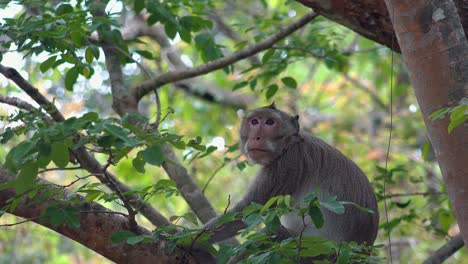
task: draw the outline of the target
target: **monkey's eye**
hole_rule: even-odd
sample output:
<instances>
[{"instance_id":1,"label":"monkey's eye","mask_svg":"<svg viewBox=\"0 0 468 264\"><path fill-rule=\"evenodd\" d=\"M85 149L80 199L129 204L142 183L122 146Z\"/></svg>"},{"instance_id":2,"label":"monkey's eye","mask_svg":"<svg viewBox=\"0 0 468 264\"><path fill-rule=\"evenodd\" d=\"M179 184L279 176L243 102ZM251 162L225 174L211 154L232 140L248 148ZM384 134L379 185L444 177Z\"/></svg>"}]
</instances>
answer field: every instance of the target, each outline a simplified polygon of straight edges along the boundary
<instances>
[{"instance_id":1,"label":"monkey's eye","mask_svg":"<svg viewBox=\"0 0 468 264\"><path fill-rule=\"evenodd\" d=\"M252 125L256 125L260 122L256 119L252 119L251 122Z\"/></svg>"},{"instance_id":2,"label":"monkey's eye","mask_svg":"<svg viewBox=\"0 0 468 264\"><path fill-rule=\"evenodd\" d=\"M272 125L276 122L272 119L267 119L265 123L268 125Z\"/></svg>"}]
</instances>

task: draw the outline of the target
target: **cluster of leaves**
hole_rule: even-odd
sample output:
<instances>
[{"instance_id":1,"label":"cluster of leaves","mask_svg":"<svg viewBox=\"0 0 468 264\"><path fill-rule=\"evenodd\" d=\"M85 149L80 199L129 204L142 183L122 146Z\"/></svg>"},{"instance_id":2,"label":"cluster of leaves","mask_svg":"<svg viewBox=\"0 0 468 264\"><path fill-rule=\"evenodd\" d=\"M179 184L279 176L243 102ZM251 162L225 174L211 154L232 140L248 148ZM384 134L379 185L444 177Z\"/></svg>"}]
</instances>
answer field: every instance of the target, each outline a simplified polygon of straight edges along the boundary
<instances>
[{"instance_id":1,"label":"cluster of leaves","mask_svg":"<svg viewBox=\"0 0 468 264\"><path fill-rule=\"evenodd\" d=\"M83 4L82 1L78 1L74 7L68 3L63 3L54 8L47 5L41 6L42 10L41 15L33 16L26 11L17 17L5 20L0 26L0 30L1 34L8 36L8 40L1 43L7 49L14 43L18 52L22 52L27 56L33 54L37 55L45 51L50 54L49 58L40 64L39 68L41 72L45 72L51 69L54 69L64 64L73 65L68 70L65 76L65 85L66 89L71 91L79 75L89 78L94 74L94 69L91 64L95 60L99 59L99 48L91 42L90 37L91 33L101 28L107 28L111 26L118 26L115 20L109 17L91 17L92 7ZM127 50L119 31L107 31L106 39L111 39L124 50Z\"/></svg>"},{"instance_id":2,"label":"cluster of leaves","mask_svg":"<svg viewBox=\"0 0 468 264\"><path fill-rule=\"evenodd\" d=\"M445 118L446 114L450 116L450 122L448 127L448 131L450 134L453 130L453 129L463 124L464 123L468 120L468 102L466 102L454 107L450 107L442 108L436 111L430 115L430 119L433 121Z\"/></svg>"},{"instance_id":3,"label":"cluster of leaves","mask_svg":"<svg viewBox=\"0 0 468 264\"><path fill-rule=\"evenodd\" d=\"M263 54L261 60L261 64L256 64L241 72L244 74L252 72L247 80L234 84L233 91L248 86L254 92L259 82L263 88L267 100L271 99L278 91L280 87L285 87L293 90L297 88L297 82L293 77L284 75L289 65L309 58L313 58L319 60L323 60L328 68L336 71L345 72L349 68L347 54L337 46L338 35L330 35L318 34L317 32L322 24L314 21L308 26L307 31L297 37L292 36L288 40L286 45L279 44L270 49ZM246 45L248 42L240 42L237 47Z\"/></svg>"},{"instance_id":4,"label":"cluster of leaves","mask_svg":"<svg viewBox=\"0 0 468 264\"><path fill-rule=\"evenodd\" d=\"M146 164L161 166L164 161L171 162L164 156L162 144L167 142L180 149L188 148L196 152L196 157L203 157L213 152L213 148L204 146L201 138L192 139L187 142L183 141L181 136L169 133L167 131L155 132L140 127L151 127L144 118L138 115L128 115L120 119L112 118L100 119L97 113L89 112L80 117L72 117L62 122L51 124L41 119L42 113L27 113L21 112L8 118L9 122L21 121L23 125L10 128L0 135L0 142L6 143L16 136L27 135L28 139L21 142L11 149L6 157L4 167L19 175L16 178L0 187L0 188L15 187L18 194L24 193L34 186L39 169L47 169L50 163L54 163L60 169L66 168L74 158L71 154L78 149L84 147L99 153L104 153L109 157L108 162L115 164L128 155L132 150L136 149L136 153L133 157L133 165L136 171L144 173ZM140 125L135 125L136 121Z\"/></svg>"},{"instance_id":5,"label":"cluster of leaves","mask_svg":"<svg viewBox=\"0 0 468 264\"><path fill-rule=\"evenodd\" d=\"M162 238L168 241L168 245L171 250L178 246L189 248L195 246L200 246L217 257L217 263L227 263L230 258L246 251L248 256L243 262L256 264L269 263L295 263L301 258L319 257L321 263L329 263L328 258L332 258L337 263L378 263L381 259L376 257L374 251L381 246L369 247L353 243L337 243L324 238L303 236L295 238L290 237L278 242L275 233L280 227L280 218L287 214L296 213L304 219L304 222L309 216L315 226L320 229L324 223L322 210L327 210L342 215L345 209L344 205L351 203L342 201L336 201L336 197L331 197L324 201L319 201L316 192L312 192L303 199L304 207L292 206L290 196L277 196L272 198L264 205L252 204L245 208L241 213L229 212L221 216L216 224L219 226L237 220L240 214L246 227L239 234L246 240L239 246L224 244L217 249L207 242L210 236L210 232L198 229L190 229L180 226L181 230L175 233L177 227L160 227L150 235L138 235L129 231L114 233L111 239L114 243L124 242L129 244L144 243L149 243ZM191 214L173 218L183 218L197 225L196 218ZM266 232L257 230L260 225L265 226ZM363 208L366 212L373 213L367 209Z\"/></svg>"}]
</instances>

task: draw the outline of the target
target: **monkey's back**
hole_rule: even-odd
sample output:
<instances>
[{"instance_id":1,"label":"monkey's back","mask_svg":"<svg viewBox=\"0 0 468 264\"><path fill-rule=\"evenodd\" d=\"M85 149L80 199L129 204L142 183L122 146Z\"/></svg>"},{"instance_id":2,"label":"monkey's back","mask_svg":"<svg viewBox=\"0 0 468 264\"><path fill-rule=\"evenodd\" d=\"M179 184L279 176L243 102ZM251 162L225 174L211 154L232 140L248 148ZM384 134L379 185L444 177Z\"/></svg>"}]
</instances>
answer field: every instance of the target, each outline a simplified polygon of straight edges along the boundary
<instances>
[{"instance_id":1,"label":"monkey's back","mask_svg":"<svg viewBox=\"0 0 468 264\"><path fill-rule=\"evenodd\" d=\"M304 141L299 147L303 147L304 161L305 165L301 173L304 173L299 178L303 187L299 196L295 197L299 202L304 195L313 191L320 190L318 196L320 200L324 200L332 196L336 195L338 201L347 201L355 203L362 207L371 209L374 213L364 212L352 205L346 205L344 215L338 215L326 209L321 209L325 219L325 225L320 229L316 230L310 220L305 235L319 235L335 241L354 241L358 243L366 243L371 246L375 240L377 233L379 218L377 202L374 191L367 177L359 167L339 150L320 139L302 132L301 135ZM286 219L286 227L297 224L297 222Z\"/></svg>"}]
</instances>

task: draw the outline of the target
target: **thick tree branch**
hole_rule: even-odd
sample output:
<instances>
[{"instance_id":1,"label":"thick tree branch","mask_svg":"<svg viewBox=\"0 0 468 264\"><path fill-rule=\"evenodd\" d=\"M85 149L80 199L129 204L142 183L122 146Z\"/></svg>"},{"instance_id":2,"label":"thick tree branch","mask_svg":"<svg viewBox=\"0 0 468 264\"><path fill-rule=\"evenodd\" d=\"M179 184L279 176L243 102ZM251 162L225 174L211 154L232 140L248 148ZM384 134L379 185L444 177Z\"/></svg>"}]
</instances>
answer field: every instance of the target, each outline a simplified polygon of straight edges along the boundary
<instances>
[{"instance_id":1,"label":"thick tree branch","mask_svg":"<svg viewBox=\"0 0 468 264\"><path fill-rule=\"evenodd\" d=\"M445 244L436 251L427 259L422 263L424 264L438 264L442 263L464 246L464 242L462 237L460 233L452 238Z\"/></svg>"},{"instance_id":2,"label":"thick tree branch","mask_svg":"<svg viewBox=\"0 0 468 264\"><path fill-rule=\"evenodd\" d=\"M140 234L150 234L149 231L141 227L131 229L130 224L127 217L116 213L94 202L89 203L80 195L73 194L65 189L59 188L44 180L39 180L39 184L46 184L48 187L39 191L35 197L31 198L25 197L11 214L28 219L76 241L93 250L103 256L117 263L197 263L189 254L189 253L180 249L176 249L171 255L167 255L167 249L165 241L161 240L150 244L141 243L136 245L130 245L125 243L113 244L110 239L112 233L120 231L130 231ZM71 206L78 208L81 213L79 217L80 224L79 228L71 227L66 224L62 224L56 227L44 222L39 221L40 217L44 210L51 205L55 205L57 199L41 199L46 197L50 197L51 190L65 198L69 199L71 195L83 202L78 204L74 204L62 202L58 205L64 207ZM0 191L0 207L2 207L12 198L16 196L14 189L8 189ZM0 184L7 182L12 179L0 166Z\"/></svg>"},{"instance_id":3,"label":"thick tree branch","mask_svg":"<svg viewBox=\"0 0 468 264\"><path fill-rule=\"evenodd\" d=\"M279 41L292 33L317 17L317 13L311 12L287 26L279 29L277 33L256 44L248 47L240 51L216 60L207 63L202 65L184 70L171 71L163 74L152 80L147 81L138 86L134 90L134 97L138 100L144 96L156 87L159 87L165 84L183 80L205 74L225 67L238 61L246 58L271 47Z\"/></svg>"}]
</instances>

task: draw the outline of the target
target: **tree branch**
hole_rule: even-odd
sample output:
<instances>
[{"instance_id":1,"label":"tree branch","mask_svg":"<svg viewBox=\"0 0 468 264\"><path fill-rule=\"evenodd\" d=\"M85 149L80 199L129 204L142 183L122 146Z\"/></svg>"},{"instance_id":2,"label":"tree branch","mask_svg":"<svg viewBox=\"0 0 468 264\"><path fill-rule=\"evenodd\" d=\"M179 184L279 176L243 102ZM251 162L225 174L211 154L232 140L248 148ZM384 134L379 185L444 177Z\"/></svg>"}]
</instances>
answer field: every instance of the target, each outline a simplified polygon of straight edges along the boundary
<instances>
[{"instance_id":1,"label":"tree branch","mask_svg":"<svg viewBox=\"0 0 468 264\"><path fill-rule=\"evenodd\" d=\"M133 39L143 35L149 36L157 42L161 48L162 52L165 56L169 65L176 70L185 70L189 68L181 59L181 54L179 49L170 43L163 27L159 24L149 27L141 16L135 16L122 31L123 39ZM205 83L200 79L192 79L174 83L176 87L181 89L188 93L199 97L210 102L214 102L219 104L231 106L232 107L245 109L252 104L257 99L254 97L249 95L232 92L231 90L219 88ZM194 86L194 82L199 84Z\"/></svg>"},{"instance_id":2,"label":"tree branch","mask_svg":"<svg viewBox=\"0 0 468 264\"><path fill-rule=\"evenodd\" d=\"M156 87L157 88L165 84L182 80L205 74L225 67L238 61L246 58L271 47L276 43L314 19L318 16L315 12L311 12L287 26L279 29L277 33L267 38L263 41L246 48L240 51L216 60L207 63L202 65L184 70L171 71L163 74L152 80L147 81L138 86L134 90L134 97L138 100L144 96Z\"/></svg>"},{"instance_id":3,"label":"tree branch","mask_svg":"<svg viewBox=\"0 0 468 264\"><path fill-rule=\"evenodd\" d=\"M212 218L216 217L217 213L203 194L192 178L188 173L186 169L181 165L174 153L171 149L168 144L163 144L164 155L172 162L164 162L162 166L166 171L169 176L176 184L182 195L191 208L201 221L204 223L208 222Z\"/></svg>"},{"instance_id":4,"label":"tree branch","mask_svg":"<svg viewBox=\"0 0 468 264\"><path fill-rule=\"evenodd\" d=\"M206 197L205 197L186 170L179 162L175 154L167 143L163 144L164 154L171 162L164 162L163 167L169 176L176 184L182 195L191 208L192 210L203 223L216 216L216 212ZM137 112L136 104L131 106L127 106L123 109L115 109L121 116L128 111L131 112ZM117 61L111 62L107 62L116 56L112 54L113 50L109 50L105 53L106 57L106 64L120 63ZM154 36L161 40L164 46L170 45L165 35L158 34ZM123 98L122 94L118 95L114 94L114 92L124 93L128 99L128 90L113 89L113 95L119 98ZM109 71L109 75L121 75L122 71ZM180 60L180 56L172 53L172 61ZM152 86L150 91L156 89L156 86ZM180 61L179 68L184 63ZM113 102L116 102L120 99L117 99ZM115 105L121 105L119 102ZM121 85L118 82L117 85Z\"/></svg>"},{"instance_id":5,"label":"tree branch","mask_svg":"<svg viewBox=\"0 0 468 264\"><path fill-rule=\"evenodd\" d=\"M442 263L446 260L452 255L464 246L464 242L462 237L460 233L452 238L445 244L436 251L427 259L422 263L425 264L438 264Z\"/></svg>"},{"instance_id":6,"label":"tree branch","mask_svg":"<svg viewBox=\"0 0 468 264\"><path fill-rule=\"evenodd\" d=\"M345 73L342 73L343 77L352 84L358 89L369 95L374 102L383 110L387 112L388 112L388 108L386 104L379 98L375 91L374 91L363 83L355 78L352 77Z\"/></svg>"},{"instance_id":7,"label":"tree branch","mask_svg":"<svg viewBox=\"0 0 468 264\"><path fill-rule=\"evenodd\" d=\"M6 78L11 80L19 87L25 92L33 99L42 107L46 110L46 111L55 121L60 122L64 121L65 119L63 116L53 103L52 103L44 96L40 93L38 89L33 86L22 77L14 68L6 67L0 64L0 71Z\"/></svg>"},{"instance_id":8,"label":"tree branch","mask_svg":"<svg viewBox=\"0 0 468 264\"><path fill-rule=\"evenodd\" d=\"M63 122L65 119L58 109L34 87L30 84L14 69L5 67L0 64L0 72L8 78L12 78L13 81L35 101L40 105L45 108L56 122ZM82 167L92 174L95 174L100 181L107 184L106 178L111 178L122 192L127 192L131 190L129 187L120 181L112 174L108 172L105 172L105 177L102 173L103 169L99 162L92 156L89 153L84 147L81 147L73 151ZM169 225L171 224L166 218L136 195L130 195L129 199L132 205L152 223L157 226L165 225ZM112 191L112 185L107 185L111 189Z\"/></svg>"},{"instance_id":9,"label":"tree branch","mask_svg":"<svg viewBox=\"0 0 468 264\"><path fill-rule=\"evenodd\" d=\"M113 233L121 231L129 231L136 232L137 235L146 234L151 234L148 230L138 226L136 230L130 228L130 224L127 218L108 209L95 202L85 202L85 198L79 195L73 194L69 191L55 186L49 182L44 180L39 180L39 184L45 184L49 187L41 190L32 198L25 197L17 206L13 212L8 212L17 216L25 218L44 226L80 243L101 255L117 263L174 263L186 261L189 263L197 263L186 251L176 248L174 252L170 255L168 253L166 243L162 240L148 244L144 243L140 243L136 245L130 245L126 243L114 244L110 241L110 237ZM50 197L50 190L64 198L68 199L72 197L81 201L81 203L62 202L58 204L63 207L72 206L80 210L80 214L79 218L80 224L79 228L72 227L66 224L62 224L56 227L38 220L45 209L52 205L56 205L56 199L48 199L45 197ZM15 189L8 189L0 191L0 208L8 203L9 199L16 197ZM12 179L5 170L0 167L0 184L8 182ZM29 206L32 202L35 206Z\"/></svg>"}]
</instances>

